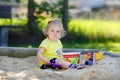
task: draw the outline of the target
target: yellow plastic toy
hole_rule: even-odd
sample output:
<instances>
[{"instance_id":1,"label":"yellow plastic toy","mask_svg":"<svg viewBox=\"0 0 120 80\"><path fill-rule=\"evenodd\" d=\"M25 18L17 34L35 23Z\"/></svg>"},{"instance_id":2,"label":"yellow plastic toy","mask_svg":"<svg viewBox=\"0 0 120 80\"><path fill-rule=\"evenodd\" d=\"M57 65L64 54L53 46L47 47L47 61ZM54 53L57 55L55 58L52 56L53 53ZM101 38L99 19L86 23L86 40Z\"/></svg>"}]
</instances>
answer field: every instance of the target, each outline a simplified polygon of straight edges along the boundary
<instances>
[{"instance_id":1,"label":"yellow plastic toy","mask_svg":"<svg viewBox=\"0 0 120 80\"><path fill-rule=\"evenodd\" d=\"M95 52L96 58L96 60L101 60L103 57L103 52Z\"/></svg>"}]
</instances>

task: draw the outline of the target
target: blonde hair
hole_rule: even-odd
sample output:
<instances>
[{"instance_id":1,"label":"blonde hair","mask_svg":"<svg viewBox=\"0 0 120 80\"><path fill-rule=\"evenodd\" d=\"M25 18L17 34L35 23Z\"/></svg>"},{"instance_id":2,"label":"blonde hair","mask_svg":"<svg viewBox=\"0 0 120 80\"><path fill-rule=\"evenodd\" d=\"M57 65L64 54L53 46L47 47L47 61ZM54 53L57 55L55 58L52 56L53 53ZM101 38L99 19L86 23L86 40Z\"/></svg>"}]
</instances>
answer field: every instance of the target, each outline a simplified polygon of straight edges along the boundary
<instances>
[{"instance_id":1,"label":"blonde hair","mask_svg":"<svg viewBox=\"0 0 120 80\"><path fill-rule=\"evenodd\" d=\"M66 32L63 27L63 26L60 21L56 19L56 20L49 21L46 27L44 28L43 33L46 37L47 36L47 32L49 28L50 27L56 25L58 27L60 27L61 31L60 29L61 33L61 37L60 38L64 37Z\"/></svg>"}]
</instances>

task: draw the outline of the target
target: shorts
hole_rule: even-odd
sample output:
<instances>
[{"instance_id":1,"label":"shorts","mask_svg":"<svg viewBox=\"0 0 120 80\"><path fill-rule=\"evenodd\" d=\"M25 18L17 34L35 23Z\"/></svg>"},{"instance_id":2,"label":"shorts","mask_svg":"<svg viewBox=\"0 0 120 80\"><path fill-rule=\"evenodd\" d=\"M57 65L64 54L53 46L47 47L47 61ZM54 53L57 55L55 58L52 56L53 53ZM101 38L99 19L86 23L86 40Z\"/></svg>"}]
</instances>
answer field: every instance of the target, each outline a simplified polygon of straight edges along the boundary
<instances>
[{"instance_id":1,"label":"shorts","mask_svg":"<svg viewBox=\"0 0 120 80\"><path fill-rule=\"evenodd\" d=\"M49 61L52 63L56 63L56 58L54 58Z\"/></svg>"}]
</instances>

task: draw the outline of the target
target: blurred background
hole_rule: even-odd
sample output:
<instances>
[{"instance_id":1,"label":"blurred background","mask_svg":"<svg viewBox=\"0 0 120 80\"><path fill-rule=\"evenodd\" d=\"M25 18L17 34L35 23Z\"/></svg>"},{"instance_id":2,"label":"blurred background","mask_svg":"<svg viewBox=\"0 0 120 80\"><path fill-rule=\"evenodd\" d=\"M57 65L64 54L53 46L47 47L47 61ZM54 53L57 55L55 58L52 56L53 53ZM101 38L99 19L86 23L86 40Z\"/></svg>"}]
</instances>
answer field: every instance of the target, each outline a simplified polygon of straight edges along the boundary
<instances>
[{"instance_id":1,"label":"blurred background","mask_svg":"<svg viewBox=\"0 0 120 80\"><path fill-rule=\"evenodd\" d=\"M42 30L46 25L49 20L56 19L56 18L60 19L63 24L64 27L67 32L66 36L63 38L61 40L63 44L64 48L70 48L91 49L96 49L107 50L111 52L113 52L120 53L120 21L120 0L0 0L0 46L11 47L27 47L31 48L34 47L38 48L39 45L44 38L45 38L42 32Z\"/></svg>"}]
</instances>

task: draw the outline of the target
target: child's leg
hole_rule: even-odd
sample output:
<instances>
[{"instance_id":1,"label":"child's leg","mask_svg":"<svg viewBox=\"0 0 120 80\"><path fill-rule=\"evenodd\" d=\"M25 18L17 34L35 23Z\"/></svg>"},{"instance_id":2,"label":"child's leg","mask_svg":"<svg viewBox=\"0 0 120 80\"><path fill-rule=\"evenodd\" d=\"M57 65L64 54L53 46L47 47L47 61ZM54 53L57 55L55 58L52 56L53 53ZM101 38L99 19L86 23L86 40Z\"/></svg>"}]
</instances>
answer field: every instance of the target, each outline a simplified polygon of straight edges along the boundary
<instances>
[{"instance_id":1,"label":"child's leg","mask_svg":"<svg viewBox=\"0 0 120 80\"><path fill-rule=\"evenodd\" d=\"M74 64L70 64L72 63L68 62L61 58L57 58L56 61L56 63L61 65L63 69L64 68L67 68L65 69L70 68L76 68L76 65Z\"/></svg>"},{"instance_id":2,"label":"child's leg","mask_svg":"<svg viewBox=\"0 0 120 80\"><path fill-rule=\"evenodd\" d=\"M68 62L61 58L57 58L56 61L56 63L61 65L63 69L64 68L69 68L69 65L72 64Z\"/></svg>"}]
</instances>

